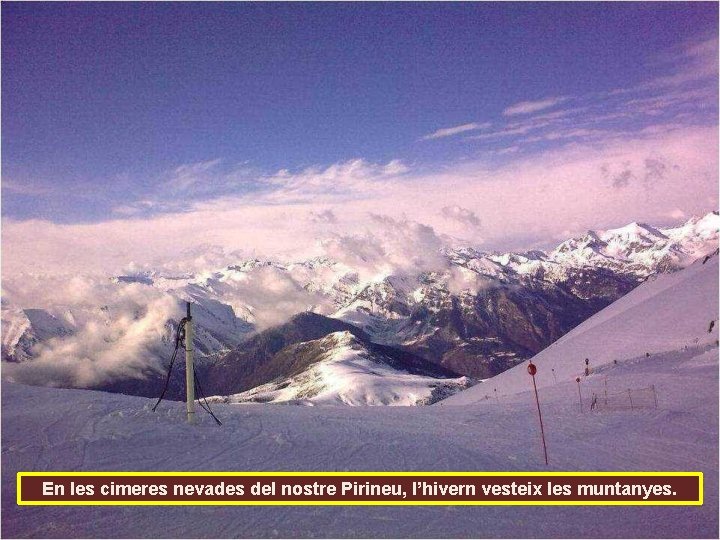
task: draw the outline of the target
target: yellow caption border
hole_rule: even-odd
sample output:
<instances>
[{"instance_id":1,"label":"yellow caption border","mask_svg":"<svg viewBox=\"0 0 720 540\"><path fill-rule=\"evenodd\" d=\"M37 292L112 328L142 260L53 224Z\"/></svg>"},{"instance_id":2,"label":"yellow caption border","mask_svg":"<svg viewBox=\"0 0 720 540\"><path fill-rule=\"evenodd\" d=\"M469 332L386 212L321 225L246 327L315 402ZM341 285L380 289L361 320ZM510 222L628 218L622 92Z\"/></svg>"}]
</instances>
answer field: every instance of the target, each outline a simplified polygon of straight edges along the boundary
<instances>
[{"instance_id":1,"label":"yellow caption border","mask_svg":"<svg viewBox=\"0 0 720 540\"><path fill-rule=\"evenodd\" d=\"M16 477L17 505L62 506L197 506L220 505L263 506L423 506L434 505L457 506L698 506L703 504L703 472L581 472L521 472L517 471L499 472L486 472L470 471L466 472L386 471L372 472L368 471L336 472L321 471L285 472L278 471L266 472L172 472L168 471L148 472L18 472ZM133 501L119 500L89 501L37 501L23 500L21 492L21 478L32 476L70 476L78 478L89 477L145 477L149 476L170 477L316 477L392 477L415 476L446 477L520 477L530 479L556 476L563 477L606 477L610 479L635 476L645 477L668 476L697 478L699 499L684 501L671 500L665 501L582 501L578 500L544 501L530 500L522 501L488 500L476 501L460 500L451 502L447 500L417 501L386 501L364 500L352 501L314 500L289 500L277 501L248 500L156 501Z\"/></svg>"}]
</instances>

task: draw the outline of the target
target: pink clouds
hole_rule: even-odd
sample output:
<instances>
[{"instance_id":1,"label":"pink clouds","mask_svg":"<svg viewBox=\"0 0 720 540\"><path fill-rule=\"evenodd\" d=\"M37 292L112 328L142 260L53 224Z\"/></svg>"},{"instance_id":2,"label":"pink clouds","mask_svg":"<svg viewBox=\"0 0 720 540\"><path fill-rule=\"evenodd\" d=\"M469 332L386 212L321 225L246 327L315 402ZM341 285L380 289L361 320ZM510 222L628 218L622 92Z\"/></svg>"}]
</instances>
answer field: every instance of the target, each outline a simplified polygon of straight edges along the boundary
<instances>
[{"instance_id":1,"label":"pink clouds","mask_svg":"<svg viewBox=\"0 0 720 540\"><path fill-rule=\"evenodd\" d=\"M696 215L718 207L717 128L687 127L670 131L609 137L594 144L573 143L493 169L481 159L434 172L415 172L397 160L382 165L360 160L295 173L283 172L273 176L272 189L240 196L227 196L203 202L184 212L142 219L130 217L91 224L61 225L38 220L19 221L3 219L3 270L6 275L21 272L114 272L131 262L139 265L173 262L180 265L181 252L206 244L218 245L229 251L297 257L324 253L322 239L339 235L377 234L384 224L369 214L388 216L399 223L416 223L431 226L436 236L461 238L470 244L484 242L487 247L517 248L557 238L563 231L614 226L637 220L664 222L671 215ZM466 219L448 219L448 211L453 216L473 216L483 224L482 234ZM310 216L334 216L320 222Z\"/></svg>"}]
</instances>

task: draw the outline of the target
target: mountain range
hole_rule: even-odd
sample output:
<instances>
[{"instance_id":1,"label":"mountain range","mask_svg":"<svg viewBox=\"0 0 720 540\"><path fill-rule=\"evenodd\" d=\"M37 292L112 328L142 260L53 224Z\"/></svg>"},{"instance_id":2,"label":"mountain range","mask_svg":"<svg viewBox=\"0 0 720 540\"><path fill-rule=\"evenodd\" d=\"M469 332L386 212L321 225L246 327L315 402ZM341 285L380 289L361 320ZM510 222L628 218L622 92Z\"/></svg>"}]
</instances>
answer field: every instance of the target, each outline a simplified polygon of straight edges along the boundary
<instances>
[{"instance_id":1,"label":"mountain range","mask_svg":"<svg viewBox=\"0 0 720 540\"><path fill-rule=\"evenodd\" d=\"M158 270L111 277L108 286L120 291L127 287L169 296L177 302L192 301L196 333L194 344L199 357L198 368L208 393L232 401L287 401L386 404L423 404L506 370L539 352L595 313L658 273L674 272L717 250L720 216L714 212L672 228L659 228L640 223L604 231L591 231L563 242L553 250L499 253L467 248L443 248L438 265L411 270L390 268L370 275L349 263L324 257L291 263L254 259L198 273L181 275ZM75 339L89 321L109 323L119 316L120 306L59 304L43 306L18 306L3 298L2 360L14 364L33 362L44 347ZM141 350L148 360L137 373L112 378L86 386L148 396L158 394L174 341L175 318L168 318ZM182 397L182 365L171 382L170 397ZM110 337L120 344L126 336L122 331ZM359 376L342 377L354 370ZM344 380L340 387L331 381Z\"/></svg>"}]
</instances>

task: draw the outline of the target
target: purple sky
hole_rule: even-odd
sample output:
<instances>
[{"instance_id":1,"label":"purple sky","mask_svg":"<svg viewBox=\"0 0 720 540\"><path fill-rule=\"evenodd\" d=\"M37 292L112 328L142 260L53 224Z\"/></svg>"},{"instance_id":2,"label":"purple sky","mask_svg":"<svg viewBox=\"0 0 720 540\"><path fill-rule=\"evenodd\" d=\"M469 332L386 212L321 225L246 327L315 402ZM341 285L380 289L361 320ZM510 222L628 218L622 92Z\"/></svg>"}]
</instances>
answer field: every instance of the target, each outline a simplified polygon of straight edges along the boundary
<instances>
[{"instance_id":1,"label":"purple sky","mask_svg":"<svg viewBox=\"0 0 720 540\"><path fill-rule=\"evenodd\" d=\"M544 246L585 229L621 225L634 219L666 224L717 208L718 7L716 3L529 3L397 4L9 3L2 8L2 196L4 269L101 268L106 270L209 244L252 252L299 256L317 251L317 239L373 228L373 214L428 224L438 234L490 249Z\"/></svg>"}]
</instances>

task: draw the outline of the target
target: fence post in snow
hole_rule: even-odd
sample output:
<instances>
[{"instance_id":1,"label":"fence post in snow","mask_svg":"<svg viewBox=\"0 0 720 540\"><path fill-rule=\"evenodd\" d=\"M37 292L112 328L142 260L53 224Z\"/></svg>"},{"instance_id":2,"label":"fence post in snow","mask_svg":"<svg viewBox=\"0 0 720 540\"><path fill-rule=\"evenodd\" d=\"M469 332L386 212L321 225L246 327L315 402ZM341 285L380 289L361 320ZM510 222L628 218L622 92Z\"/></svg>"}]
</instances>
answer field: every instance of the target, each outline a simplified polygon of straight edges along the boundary
<instances>
[{"instance_id":1,"label":"fence post in snow","mask_svg":"<svg viewBox=\"0 0 720 540\"><path fill-rule=\"evenodd\" d=\"M634 409L632 398L631 390L629 389L628 388L628 393L631 409L631 410L635 410Z\"/></svg>"},{"instance_id":2,"label":"fence post in snow","mask_svg":"<svg viewBox=\"0 0 720 540\"><path fill-rule=\"evenodd\" d=\"M531 360L527 368L530 375L531 375L535 394L540 426L543 446L544 451L544 455L546 466L548 463L548 459L546 443L544 433L544 429L537 388L535 378L537 371L536 367Z\"/></svg>"},{"instance_id":3,"label":"fence post in snow","mask_svg":"<svg viewBox=\"0 0 720 540\"><path fill-rule=\"evenodd\" d=\"M578 388L579 402L580 408L580 412L583 413L583 407L581 391L580 384L580 377L578 377L577 376L576 381Z\"/></svg>"}]
</instances>

